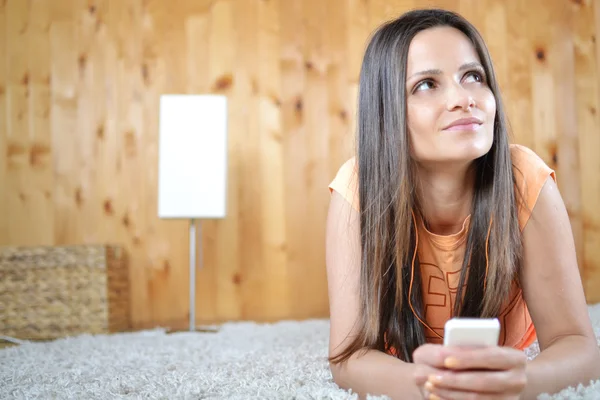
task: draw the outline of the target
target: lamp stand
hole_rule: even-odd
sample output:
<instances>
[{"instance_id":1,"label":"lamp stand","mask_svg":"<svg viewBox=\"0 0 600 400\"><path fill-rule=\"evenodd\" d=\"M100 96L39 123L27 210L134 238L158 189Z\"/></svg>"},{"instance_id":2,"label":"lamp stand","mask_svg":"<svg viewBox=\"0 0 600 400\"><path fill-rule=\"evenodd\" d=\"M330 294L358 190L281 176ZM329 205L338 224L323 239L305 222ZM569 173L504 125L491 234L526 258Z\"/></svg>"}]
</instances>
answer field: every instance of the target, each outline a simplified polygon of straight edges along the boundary
<instances>
[{"instance_id":1,"label":"lamp stand","mask_svg":"<svg viewBox=\"0 0 600 400\"><path fill-rule=\"evenodd\" d=\"M196 219L190 219L189 232L189 249L190 253L189 257L190 261L189 268L189 280L190 284L189 289L189 331L195 331L196 327L195 317L196 289L196 248L197 244L196 237ZM202 266L202 258L201 224L198 221L198 227L200 242L198 246L200 251L199 258L200 265L199 270Z\"/></svg>"}]
</instances>

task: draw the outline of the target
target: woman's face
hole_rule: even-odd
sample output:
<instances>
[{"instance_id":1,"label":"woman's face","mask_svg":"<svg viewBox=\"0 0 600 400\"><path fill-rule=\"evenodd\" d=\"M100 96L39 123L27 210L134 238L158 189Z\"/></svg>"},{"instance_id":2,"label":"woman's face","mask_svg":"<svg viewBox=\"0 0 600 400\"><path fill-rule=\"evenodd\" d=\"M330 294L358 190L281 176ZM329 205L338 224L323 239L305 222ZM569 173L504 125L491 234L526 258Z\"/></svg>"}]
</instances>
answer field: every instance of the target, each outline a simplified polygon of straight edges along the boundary
<instances>
[{"instance_id":1,"label":"woman's face","mask_svg":"<svg viewBox=\"0 0 600 400\"><path fill-rule=\"evenodd\" d=\"M469 162L487 153L492 145L496 103L492 92L487 83L485 72L475 49L469 39L459 30L448 27L437 27L422 31L414 37L409 48L407 63L406 99L407 104L408 127L412 148L412 155L417 162L422 165L453 162Z\"/></svg>"}]
</instances>

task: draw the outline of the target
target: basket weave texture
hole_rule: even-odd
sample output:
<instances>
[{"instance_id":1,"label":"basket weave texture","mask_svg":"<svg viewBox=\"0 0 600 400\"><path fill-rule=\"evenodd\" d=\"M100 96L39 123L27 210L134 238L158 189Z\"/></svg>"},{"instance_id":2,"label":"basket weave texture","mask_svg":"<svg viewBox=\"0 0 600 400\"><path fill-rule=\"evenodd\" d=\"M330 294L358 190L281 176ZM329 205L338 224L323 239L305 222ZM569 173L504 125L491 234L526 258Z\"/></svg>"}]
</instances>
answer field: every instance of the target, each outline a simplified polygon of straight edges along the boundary
<instances>
[{"instance_id":1,"label":"basket weave texture","mask_svg":"<svg viewBox=\"0 0 600 400\"><path fill-rule=\"evenodd\" d=\"M125 253L120 247L107 245L76 245L70 246L24 247L0 247L0 334L22 339L51 339L82 334L97 334L124 331L130 329L129 306L130 298L127 265Z\"/></svg>"}]
</instances>

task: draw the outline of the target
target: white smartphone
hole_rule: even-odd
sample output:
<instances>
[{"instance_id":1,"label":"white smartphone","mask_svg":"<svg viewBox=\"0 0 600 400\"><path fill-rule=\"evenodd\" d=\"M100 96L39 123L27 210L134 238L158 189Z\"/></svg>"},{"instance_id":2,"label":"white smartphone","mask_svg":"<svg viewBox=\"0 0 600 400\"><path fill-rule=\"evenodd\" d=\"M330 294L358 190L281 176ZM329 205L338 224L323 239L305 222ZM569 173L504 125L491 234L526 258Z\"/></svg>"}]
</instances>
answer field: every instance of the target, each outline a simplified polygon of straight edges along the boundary
<instances>
[{"instance_id":1,"label":"white smartphone","mask_svg":"<svg viewBox=\"0 0 600 400\"><path fill-rule=\"evenodd\" d=\"M484 319L482 318L452 318L446 322L444 330L444 346L470 346L474 347L489 346L497 346L500 332L500 324L497 318Z\"/></svg>"}]
</instances>

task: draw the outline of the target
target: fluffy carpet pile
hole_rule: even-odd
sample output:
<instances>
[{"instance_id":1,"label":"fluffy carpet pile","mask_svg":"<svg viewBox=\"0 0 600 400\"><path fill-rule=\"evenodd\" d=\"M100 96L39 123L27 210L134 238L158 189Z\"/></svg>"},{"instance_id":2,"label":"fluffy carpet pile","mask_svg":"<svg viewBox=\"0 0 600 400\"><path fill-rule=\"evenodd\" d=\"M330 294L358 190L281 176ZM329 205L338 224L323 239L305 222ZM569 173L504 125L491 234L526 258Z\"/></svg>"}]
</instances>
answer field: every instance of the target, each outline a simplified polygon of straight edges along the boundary
<instances>
[{"instance_id":1,"label":"fluffy carpet pile","mask_svg":"<svg viewBox=\"0 0 600 400\"><path fill-rule=\"evenodd\" d=\"M28 343L0 350L0 398L5 399L286 399L358 399L355 394L340 389L334 384L326 361L329 325L326 319L298 322L287 321L273 324L229 323L222 326L218 333L200 333L184 332L168 334L165 330L153 330L133 333L93 336L86 335L42 343ZM542 395L539 399L600 399L600 381L584 387L568 388L553 396ZM589 308L596 333L600 340L600 304ZM539 350L535 344L527 350L532 359Z\"/></svg>"}]
</instances>

